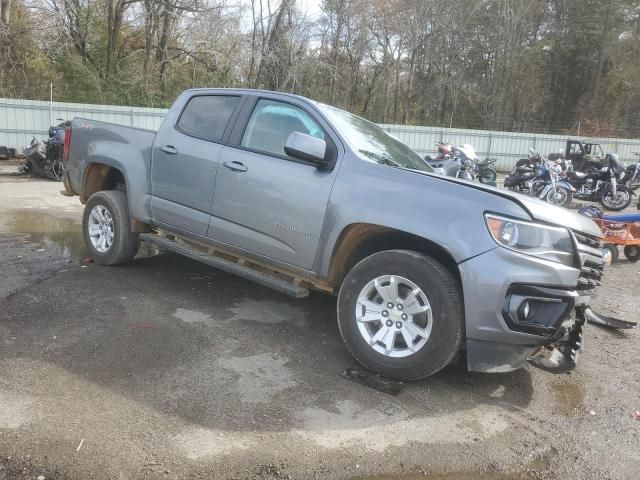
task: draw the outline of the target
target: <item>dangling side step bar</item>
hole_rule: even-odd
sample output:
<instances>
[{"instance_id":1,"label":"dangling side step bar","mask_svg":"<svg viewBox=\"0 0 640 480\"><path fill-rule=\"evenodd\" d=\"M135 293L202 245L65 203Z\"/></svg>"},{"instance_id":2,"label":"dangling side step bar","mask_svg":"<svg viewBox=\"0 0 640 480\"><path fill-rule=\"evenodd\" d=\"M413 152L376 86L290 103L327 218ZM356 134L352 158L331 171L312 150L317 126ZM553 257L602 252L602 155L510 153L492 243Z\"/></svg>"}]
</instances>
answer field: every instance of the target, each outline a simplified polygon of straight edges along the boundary
<instances>
[{"instance_id":1,"label":"dangling side step bar","mask_svg":"<svg viewBox=\"0 0 640 480\"><path fill-rule=\"evenodd\" d=\"M147 233L140 233L140 239L158 246L165 249L175 252L224 271L234 274L294 297L299 298L305 297L309 295L308 289L298 284L294 281L289 281L274 274L269 272L262 271L247 265L241 260L236 262L215 254L208 253L181 241L177 241L157 234Z\"/></svg>"}]
</instances>

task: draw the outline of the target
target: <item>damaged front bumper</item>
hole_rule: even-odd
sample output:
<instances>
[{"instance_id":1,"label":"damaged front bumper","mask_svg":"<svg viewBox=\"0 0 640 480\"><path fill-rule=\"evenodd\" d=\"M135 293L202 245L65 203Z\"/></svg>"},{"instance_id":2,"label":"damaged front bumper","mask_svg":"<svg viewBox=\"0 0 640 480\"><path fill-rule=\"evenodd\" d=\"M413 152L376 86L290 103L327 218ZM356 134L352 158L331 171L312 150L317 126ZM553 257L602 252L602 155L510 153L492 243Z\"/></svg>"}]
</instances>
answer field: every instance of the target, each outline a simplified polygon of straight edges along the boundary
<instances>
[{"instance_id":1,"label":"damaged front bumper","mask_svg":"<svg viewBox=\"0 0 640 480\"><path fill-rule=\"evenodd\" d=\"M546 371L557 373L566 372L575 368L584 345L585 331L587 322L603 324L617 328L629 328L632 324L596 314L590 307L591 297L600 283L603 267L602 252L596 239L576 234L575 239L581 267L563 265L499 248L473 258L459 265L465 299L467 368L471 371L491 373L512 371L531 364Z\"/></svg>"},{"instance_id":2,"label":"damaged front bumper","mask_svg":"<svg viewBox=\"0 0 640 480\"><path fill-rule=\"evenodd\" d=\"M467 368L471 371L490 373L513 371L531 364L546 371L556 373L567 372L575 368L584 345L585 332L588 322L616 328L631 328L636 324L598 315L591 309L591 298L601 280L603 264L600 250L593 245L580 245L581 269L557 264L498 248L460 264L465 299Z\"/></svg>"}]
</instances>

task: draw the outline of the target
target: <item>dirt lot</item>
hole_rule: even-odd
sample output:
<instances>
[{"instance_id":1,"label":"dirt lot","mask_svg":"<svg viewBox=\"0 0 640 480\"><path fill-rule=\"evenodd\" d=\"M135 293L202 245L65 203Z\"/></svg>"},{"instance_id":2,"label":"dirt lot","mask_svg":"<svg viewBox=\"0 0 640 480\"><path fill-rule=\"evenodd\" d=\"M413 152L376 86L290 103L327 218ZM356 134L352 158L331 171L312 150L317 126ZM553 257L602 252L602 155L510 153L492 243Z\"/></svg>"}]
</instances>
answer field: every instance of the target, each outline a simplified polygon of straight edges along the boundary
<instances>
[{"instance_id":1,"label":"dirt lot","mask_svg":"<svg viewBox=\"0 0 640 480\"><path fill-rule=\"evenodd\" d=\"M146 248L131 266L111 268L79 262L84 257L79 225L82 209L77 199L60 196L61 183L0 176L0 479L112 478L329 479L637 479L640 471L640 423L632 414L640 409L639 332L613 332L590 326L579 370L570 375L555 376L531 369L505 374L487 375L467 373L462 364L453 365L429 380L408 385L395 397L346 380L339 374L354 363L341 344L335 318L335 299L317 294L299 301L172 254ZM598 311L637 320L639 306L640 264L631 265L624 259L609 269L597 303Z\"/></svg>"}]
</instances>

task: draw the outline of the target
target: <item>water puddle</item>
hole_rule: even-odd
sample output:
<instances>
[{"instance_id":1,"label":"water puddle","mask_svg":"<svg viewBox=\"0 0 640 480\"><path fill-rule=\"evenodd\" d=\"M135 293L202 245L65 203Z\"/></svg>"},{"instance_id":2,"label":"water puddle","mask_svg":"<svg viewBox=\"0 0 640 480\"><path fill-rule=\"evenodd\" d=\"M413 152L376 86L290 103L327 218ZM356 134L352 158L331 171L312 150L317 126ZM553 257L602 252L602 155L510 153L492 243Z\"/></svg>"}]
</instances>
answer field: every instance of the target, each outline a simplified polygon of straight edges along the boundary
<instances>
[{"instance_id":1,"label":"water puddle","mask_svg":"<svg viewBox=\"0 0 640 480\"><path fill-rule=\"evenodd\" d=\"M572 413L577 409L584 407L584 400L586 393L584 387L578 384L568 383L554 384L554 389L558 400L559 412L564 415L568 415Z\"/></svg>"},{"instance_id":2,"label":"water puddle","mask_svg":"<svg viewBox=\"0 0 640 480\"><path fill-rule=\"evenodd\" d=\"M30 240L35 243L39 243L44 249L69 258L83 258L88 253L82 237L82 231L80 222L72 219L56 217L46 212L24 210L10 214L10 219L7 226L9 231L13 233L23 233L30 234Z\"/></svg>"},{"instance_id":3,"label":"water puddle","mask_svg":"<svg viewBox=\"0 0 640 480\"><path fill-rule=\"evenodd\" d=\"M9 213L9 219L4 228L5 232L29 234L31 242L38 243L46 250L70 259L81 259L87 257L89 253L84 241L81 222L73 219L57 217L47 212L39 211L22 210ZM160 253L159 249L154 245L142 241L137 258L154 256Z\"/></svg>"}]
</instances>

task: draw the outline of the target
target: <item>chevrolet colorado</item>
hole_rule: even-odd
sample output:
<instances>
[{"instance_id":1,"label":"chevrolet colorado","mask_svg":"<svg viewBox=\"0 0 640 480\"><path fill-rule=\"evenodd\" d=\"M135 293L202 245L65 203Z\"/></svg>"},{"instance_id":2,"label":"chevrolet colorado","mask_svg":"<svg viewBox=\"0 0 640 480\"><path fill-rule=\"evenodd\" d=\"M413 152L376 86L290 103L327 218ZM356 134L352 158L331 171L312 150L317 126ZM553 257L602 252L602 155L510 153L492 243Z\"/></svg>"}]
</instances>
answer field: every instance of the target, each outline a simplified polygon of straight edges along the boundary
<instances>
[{"instance_id":1,"label":"chevrolet colorado","mask_svg":"<svg viewBox=\"0 0 640 480\"><path fill-rule=\"evenodd\" d=\"M388 377L404 380L423 378L443 369L460 351L465 351L469 371L506 372L530 363L554 372L574 368L580 350L591 296L602 275L603 257L598 238L601 232L589 218L517 194L436 174L415 152L377 126L350 113L294 95L243 89L197 89L184 92L174 103L157 132L79 118L74 119L65 137L65 189L85 203L83 226L85 242L98 263L111 266L133 260L141 239L300 298L313 289L337 295L337 320L344 343L355 359L367 368Z\"/></svg>"}]
</instances>

